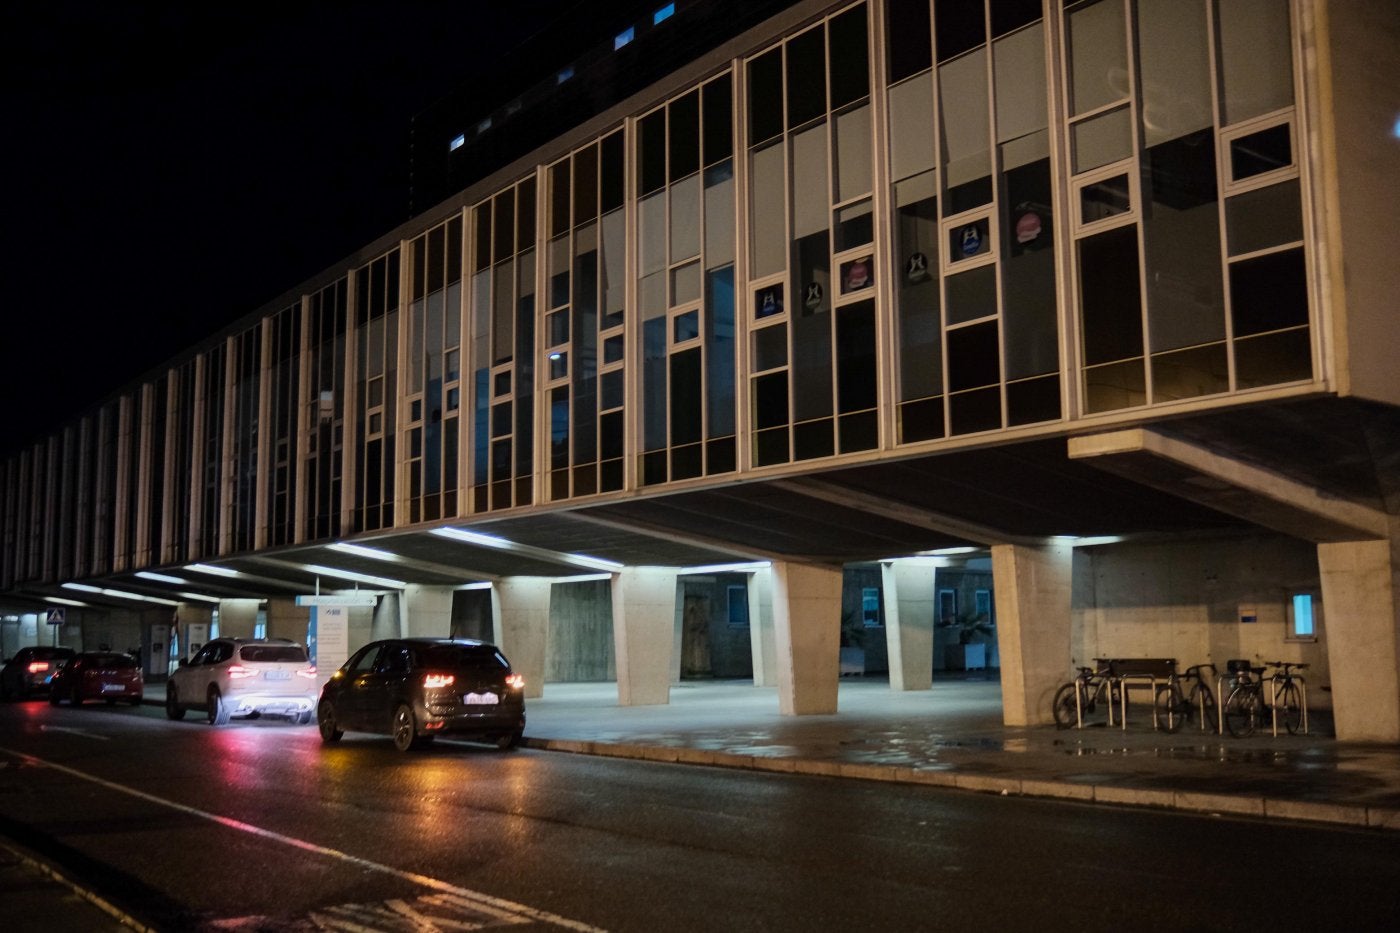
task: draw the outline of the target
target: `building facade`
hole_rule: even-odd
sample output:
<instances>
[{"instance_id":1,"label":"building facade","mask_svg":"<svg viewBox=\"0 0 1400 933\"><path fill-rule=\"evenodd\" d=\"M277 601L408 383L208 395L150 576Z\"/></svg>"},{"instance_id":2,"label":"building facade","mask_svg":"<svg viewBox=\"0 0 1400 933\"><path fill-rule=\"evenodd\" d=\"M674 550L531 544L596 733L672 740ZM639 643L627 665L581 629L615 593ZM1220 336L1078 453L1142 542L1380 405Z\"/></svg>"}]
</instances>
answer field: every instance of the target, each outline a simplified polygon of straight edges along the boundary
<instances>
[{"instance_id":1,"label":"building facade","mask_svg":"<svg viewBox=\"0 0 1400 933\"><path fill-rule=\"evenodd\" d=\"M873 625L895 689L921 689L945 662L939 572L990 573L1007 723L1046 722L1052 689L1090 656L1169 656L1186 665L1235 657L1307 659L1343 737L1400 741L1400 417L1394 270L1400 15L1389 3L1307 0L865 0L791 3L489 174L0 464L0 605L21 641L49 607L65 608L65 639L153 614L252 625L238 600L270 600L264 614L296 633L294 595L355 585L376 596L352 614L351 634L458 632L494 636L531 677L617 678L621 703L665 702L670 683L721 650L734 672L733 649L703 617L747 630L749 671L791 714L835 710L844 579L879 580ZM660 6L646 25L658 41L716 3ZM444 131L445 159L466 137Z\"/></svg>"}]
</instances>

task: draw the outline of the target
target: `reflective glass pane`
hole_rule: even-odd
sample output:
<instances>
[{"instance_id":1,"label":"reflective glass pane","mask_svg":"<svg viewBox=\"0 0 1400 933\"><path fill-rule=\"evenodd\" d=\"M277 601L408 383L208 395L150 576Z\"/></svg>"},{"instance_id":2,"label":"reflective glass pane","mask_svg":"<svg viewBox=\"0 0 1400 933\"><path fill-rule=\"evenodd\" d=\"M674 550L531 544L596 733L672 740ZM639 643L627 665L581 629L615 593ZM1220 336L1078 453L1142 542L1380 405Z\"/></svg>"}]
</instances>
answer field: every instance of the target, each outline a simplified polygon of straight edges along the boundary
<instances>
[{"instance_id":1,"label":"reflective glass pane","mask_svg":"<svg viewBox=\"0 0 1400 933\"><path fill-rule=\"evenodd\" d=\"M1076 124L1072 128L1072 134L1075 172L1084 172L1128 157L1132 152L1132 129L1128 108L1122 108Z\"/></svg>"},{"instance_id":2,"label":"reflective glass pane","mask_svg":"<svg viewBox=\"0 0 1400 933\"><path fill-rule=\"evenodd\" d=\"M1124 7L1122 0L1100 0L1096 3L1076 7L1067 16L1070 56L1071 114L1080 114L1125 98L1129 92Z\"/></svg>"},{"instance_id":3,"label":"reflective glass pane","mask_svg":"<svg viewBox=\"0 0 1400 933\"><path fill-rule=\"evenodd\" d=\"M1291 105L1293 101L1292 53L1290 46L1289 4L1279 0L1233 0L1219 4L1218 17L1223 85L1222 118L1225 124L1233 124Z\"/></svg>"}]
</instances>

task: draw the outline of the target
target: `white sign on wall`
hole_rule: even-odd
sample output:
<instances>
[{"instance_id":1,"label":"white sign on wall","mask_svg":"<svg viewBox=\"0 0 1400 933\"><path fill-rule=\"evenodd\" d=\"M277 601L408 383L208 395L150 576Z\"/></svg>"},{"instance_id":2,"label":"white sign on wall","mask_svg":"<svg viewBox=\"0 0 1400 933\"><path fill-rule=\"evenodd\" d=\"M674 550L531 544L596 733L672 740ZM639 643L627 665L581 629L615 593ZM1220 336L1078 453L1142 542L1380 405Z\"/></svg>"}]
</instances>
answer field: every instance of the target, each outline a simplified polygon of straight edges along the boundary
<instances>
[{"instance_id":1,"label":"white sign on wall","mask_svg":"<svg viewBox=\"0 0 1400 933\"><path fill-rule=\"evenodd\" d=\"M344 606L318 605L312 608L308 636L308 647L312 661L324 680L348 659L348 608Z\"/></svg>"}]
</instances>

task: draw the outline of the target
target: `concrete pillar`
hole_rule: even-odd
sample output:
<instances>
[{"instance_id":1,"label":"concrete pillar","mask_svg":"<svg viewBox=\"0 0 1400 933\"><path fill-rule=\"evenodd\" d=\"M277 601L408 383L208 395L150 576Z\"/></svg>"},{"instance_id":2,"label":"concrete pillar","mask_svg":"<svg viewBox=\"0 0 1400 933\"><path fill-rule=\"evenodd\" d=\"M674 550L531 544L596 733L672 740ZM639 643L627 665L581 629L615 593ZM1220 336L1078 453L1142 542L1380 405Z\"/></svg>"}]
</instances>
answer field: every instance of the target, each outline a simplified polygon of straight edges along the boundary
<instances>
[{"instance_id":1,"label":"concrete pillar","mask_svg":"<svg viewBox=\"0 0 1400 933\"><path fill-rule=\"evenodd\" d=\"M255 599L224 599L219 603L219 634L223 637L233 637L250 638L254 636L260 602Z\"/></svg>"},{"instance_id":2,"label":"concrete pillar","mask_svg":"<svg viewBox=\"0 0 1400 933\"><path fill-rule=\"evenodd\" d=\"M310 607L297 606L293 598L268 598L266 606L266 636L270 638L285 638L304 644L307 639L307 632L311 614ZM182 623L185 616L182 611Z\"/></svg>"},{"instance_id":3,"label":"concrete pillar","mask_svg":"<svg viewBox=\"0 0 1400 933\"><path fill-rule=\"evenodd\" d=\"M754 687L776 687L778 683L772 592L772 572L768 567L747 574L747 592L753 676Z\"/></svg>"},{"instance_id":4,"label":"concrete pillar","mask_svg":"<svg viewBox=\"0 0 1400 933\"><path fill-rule=\"evenodd\" d=\"M935 562L916 558L906 558L882 563L882 579L885 603L885 625L891 691L906 691L931 689L932 680L935 608Z\"/></svg>"},{"instance_id":5,"label":"concrete pillar","mask_svg":"<svg viewBox=\"0 0 1400 933\"><path fill-rule=\"evenodd\" d=\"M448 586L432 586L409 584L401 594L401 626L405 637L448 637L451 631L453 589Z\"/></svg>"},{"instance_id":6,"label":"concrete pillar","mask_svg":"<svg viewBox=\"0 0 1400 933\"><path fill-rule=\"evenodd\" d=\"M545 677L552 588L552 582L548 577L506 577L492 584L493 598L491 602L493 640L510 661L513 669L525 678L525 694L527 698L542 697Z\"/></svg>"},{"instance_id":7,"label":"concrete pillar","mask_svg":"<svg viewBox=\"0 0 1400 933\"><path fill-rule=\"evenodd\" d=\"M406 634L402 619L400 593L390 592L381 596L370 614L367 630L358 645L353 642L357 633L355 613L351 614L352 633L352 650L372 641L384 639L401 637Z\"/></svg>"},{"instance_id":8,"label":"concrete pillar","mask_svg":"<svg viewBox=\"0 0 1400 933\"><path fill-rule=\"evenodd\" d=\"M1067 544L1032 547L1016 545L996 545L991 548L1000 646L1001 676L1005 725L1021 726L1053 722L1051 701L1058 686L1069 679L1071 663L1072 550Z\"/></svg>"},{"instance_id":9,"label":"concrete pillar","mask_svg":"<svg viewBox=\"0 0 1400 933\"><path fill-rule=\"evenodd\" d=\"M773 605L780 711L784 715L829 714L837 711L842 583L842 568L775 561L772 565Z\"/></svg>"},{"instance_id":10,"label":"concrete pillar","mask_svg":"<svg viewBox=\"0 0 1400 933\"><path fill-rule=\"evenodd\" d=\"M612 575L611 593L619 702L622 706L667 704L669 700L672 660L676 647L674 626L677 596L677 573L672 568L626 568Z\"/></svg>"},{"instance_id":11,"label":"concrete pillar","mask_svg":"<svg viewBox=\"0 0 1400 933\"><path fill-rule=\"evenodd\" d=\"M1318 555L1336 735L1339 740L1400 743L1400 560L1400 534L1393 532L1390 539L1318 544ZM1322 672L1306 671L1314 691L1323 681Z\"/></svg>"}]
</instances>

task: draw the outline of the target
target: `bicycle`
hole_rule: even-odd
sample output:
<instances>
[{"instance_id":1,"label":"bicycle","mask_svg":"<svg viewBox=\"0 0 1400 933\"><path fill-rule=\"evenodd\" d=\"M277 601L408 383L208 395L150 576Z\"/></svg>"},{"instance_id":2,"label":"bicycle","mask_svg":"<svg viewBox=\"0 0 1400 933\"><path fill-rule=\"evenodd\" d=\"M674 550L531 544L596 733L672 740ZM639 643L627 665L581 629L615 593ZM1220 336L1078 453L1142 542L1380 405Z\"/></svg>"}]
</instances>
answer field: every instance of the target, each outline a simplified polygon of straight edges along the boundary
<instances>
[{"instance_id":1,"label":"bicycle","mask_svg":"<svg viewBox=\"0 0 1400 933\"><path fill-rule=\"evenodd\" d=\"M1181 726L1199 716L1202 730L1217 731L1217 701L1203 672L1207 668L1214 672L1214 664L1207 663L1190 666L1179 676L1174 675L1170 682L1159 689L1154 699L1156 710L1155 720L1158 729L1171 733L1178 732Z\"/></svg>"},{"instance_id":2,"label":"bicycle","mask_svg":"<svg viewBox=\"0 0 1400 933\"><path fill-rule=\"evenodd\" d=\"M1306 711L1301 679L1292 670L1307 668L1306 664L1279 661L1265 663L1261 667L1231 664L1230 669L1238 677L1224 708L1224 720L1227 729L1233 737L1246 737L1256 731L1266 713L1271 716L1275 735L1280 714L1288 732L1296 735L1300 727L1306 729ZM1263 677L1264 672L1271 667L1277 670L1271 677ZM1267 682L1270 686L1270 694L1266 699L1263 688Z\"/></svg>"},{"instance_id":3,"label":"bicycle","mask_svg":"<svg viewBox=\"0 0 1400 933\"><path fill-rule=\"evenodd\" d=\"M1100 701L1106 704L1111 724L1113 704L1118 702L1118 689L1110 665L1106 659L1094 658L1099 668L1077 667L1078 672L1074 679L1058 688L1052 702L1053 717L1058 728L1063 729L1082 725L1084 717L1094 713Z\"/></svg>"}]
</instances>

